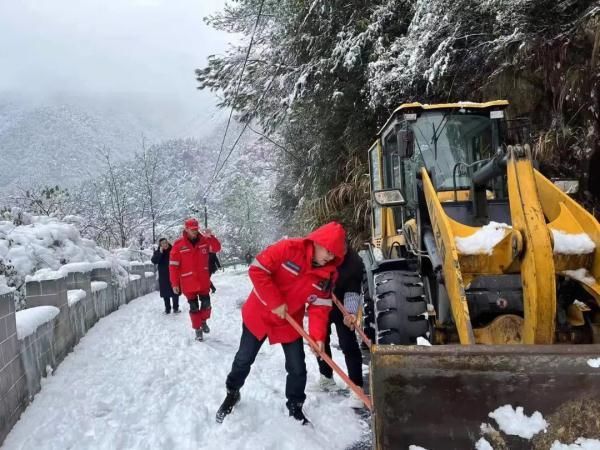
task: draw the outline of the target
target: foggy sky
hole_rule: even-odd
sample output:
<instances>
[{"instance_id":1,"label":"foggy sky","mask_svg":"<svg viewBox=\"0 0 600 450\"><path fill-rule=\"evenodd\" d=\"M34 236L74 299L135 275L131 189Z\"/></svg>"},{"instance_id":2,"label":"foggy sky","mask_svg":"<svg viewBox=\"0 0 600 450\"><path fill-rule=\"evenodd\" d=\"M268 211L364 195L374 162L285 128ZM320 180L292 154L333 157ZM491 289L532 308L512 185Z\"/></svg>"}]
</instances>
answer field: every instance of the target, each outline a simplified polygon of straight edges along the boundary
<instances>
[{"instance_id":1,"label":"foggy sky","mask_svg":"<svg viewBox=\"0 0 600 450\"><path fill-rule=\"evenodd\" d=\"M214 113L214 96L197 90L194 69L205 66L207 55L223 53L231 37L210 28L203 21L203 17L223 8L226 0L0 0L0 94L21 94L37 98L47 96L74 95L132 97L163 100L177 106L182 117L192 118L210 109Z\"/></svg>"}]
</instances>

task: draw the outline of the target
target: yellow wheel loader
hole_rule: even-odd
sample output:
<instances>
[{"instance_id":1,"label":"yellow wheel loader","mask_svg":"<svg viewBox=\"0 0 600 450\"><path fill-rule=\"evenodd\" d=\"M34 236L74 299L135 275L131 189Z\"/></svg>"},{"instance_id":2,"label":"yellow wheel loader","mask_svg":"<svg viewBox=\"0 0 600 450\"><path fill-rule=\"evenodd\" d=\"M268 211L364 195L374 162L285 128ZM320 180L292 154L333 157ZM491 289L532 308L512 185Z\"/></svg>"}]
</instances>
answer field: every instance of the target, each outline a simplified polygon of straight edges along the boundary
<instances>
[{"instance_id":1,"label":"yellow wheel loader","mask_svg":"<svg viewBox=\"0 0 600 450\"><path fill-rule=\"evenodd\" d=\"M552 182L537 170L529 149L526 121L506 119L506 100L485 103L405 104L398 108L381 130L369 152L372 204L372 240L362 255L366 269L364 284L364 328L375 339L371 354L371 392L374 406L373 427L376 448L408 450L411 444L428 449L473 449L482 432L482 424L498 425L487 415L503 405L521 406L529 416L538 410L545 417L553 417L569 405L600 399L600 369L593 366L600 353L600 224L566 192L574 185L571 181ZM533 448L529 439L515 438L506 449Z\"/></svg>"}]
</instances>

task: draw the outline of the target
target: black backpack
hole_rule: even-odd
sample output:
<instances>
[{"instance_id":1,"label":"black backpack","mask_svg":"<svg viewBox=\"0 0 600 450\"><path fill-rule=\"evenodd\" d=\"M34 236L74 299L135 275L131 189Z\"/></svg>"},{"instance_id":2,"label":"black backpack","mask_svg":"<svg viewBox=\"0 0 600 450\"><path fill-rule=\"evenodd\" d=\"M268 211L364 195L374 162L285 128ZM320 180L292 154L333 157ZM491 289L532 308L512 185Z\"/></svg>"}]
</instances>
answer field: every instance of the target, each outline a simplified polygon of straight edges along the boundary
<instances>
[{"instance_id":1,"label":"black backpack","mask_svg":"<svg viewBox=\"0 0 600 450\"><path fill-rule=\"evenodd\" d=\"M209 253L209 271L211 275L213 274L221 267L220 262L216 254L217 253L212 253Z\"/></svg>"}]
</instances>

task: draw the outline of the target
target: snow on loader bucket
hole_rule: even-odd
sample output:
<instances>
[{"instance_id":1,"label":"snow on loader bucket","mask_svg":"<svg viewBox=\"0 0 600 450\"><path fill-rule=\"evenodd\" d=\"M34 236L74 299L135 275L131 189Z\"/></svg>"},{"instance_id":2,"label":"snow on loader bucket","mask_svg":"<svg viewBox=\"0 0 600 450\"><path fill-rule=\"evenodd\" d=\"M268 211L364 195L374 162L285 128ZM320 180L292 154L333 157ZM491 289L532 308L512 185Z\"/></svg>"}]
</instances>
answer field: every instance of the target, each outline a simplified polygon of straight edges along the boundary
<instances>
[{"instance_id":1,"label":"snow on loader bucket","mask_svg":"<svg viewBox=\"0 0 600 450\"><path fill-rule=\"evenodd\" d=\"M417 445L428 450L466 450L475 448L475 444L482 436L481 425L487 423L499 428L487 414L504 405L522 406L527 416L539 411L551 424L553 416L560 427L568 427L568 421L579 421L584 432L584 437L600 439L598 423L600 410L591 412L591 417L581 417L580 408L569 408L569 405L600 404L600 370L587 363L600 355L600 345L542 345L462 346L454 345L426 347L425 346L373 346L371 357L371 391L374 408L373 421L375 448L408 450L410 445ZM495 449L550 449L546 442L538 444L521 437L506 437L505 447L492 444ZM555 437L560 438L560 431L550 426L547 433L559 432ZM560 417L561 411L565 414L576 417ZM586 422L594 425L587 429Z\"/></svg>"}]
</instances>

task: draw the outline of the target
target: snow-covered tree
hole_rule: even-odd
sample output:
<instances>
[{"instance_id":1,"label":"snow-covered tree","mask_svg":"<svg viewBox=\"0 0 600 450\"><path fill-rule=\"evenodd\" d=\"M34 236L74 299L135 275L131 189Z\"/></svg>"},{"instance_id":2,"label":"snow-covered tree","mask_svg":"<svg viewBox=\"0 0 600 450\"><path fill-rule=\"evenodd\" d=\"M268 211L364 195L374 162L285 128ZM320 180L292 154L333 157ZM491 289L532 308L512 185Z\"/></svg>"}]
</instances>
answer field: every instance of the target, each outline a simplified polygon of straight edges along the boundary
<instances>
[{"instance_id":1,"label":"snow-covered tree","mask_svg":"<svg viewBox=\"0 0 600 450\"><path fill-rule=\"evenodd\" d=\"M186 217L195 216L202 222L204 218L204 197L207 196L208 225L223 242L223 254L225 258L242 256L249 250L256 251L280 237L278 221L271 206L271 189L275 175L270 165L269 156L273 151L273 144L249 134L243 138L227 164L216 167L219 149L217 144L209 144L192 139L181 139L166 141L142 148L131 161L113 163L110 154L103 153L104 174L88 181L72 200L77 206L77 221L82 234L108 247L148 247L162 236L172 240L178 237ZM240 128L234 124L231 135L239 134Z\"/></svg>"},{"instance_id":2,"label":"snow-covered tree","mask_svg":"<svg viewBox=\"0 0 600 450\"><path fill-rule=\"evenodd\" d=\"M18 189L7 197L5 203L10 204L11 206L23 209L37 215L42 215L53 216L61 218L71 213L73 207L69 190L61 187L58 185L53 186L32 186L28 188Z\"/></svg>"},{"instance_id":3,"label":"snow-covered tree","mask_svg":"<svg viewBox=\"0 0 600 450\"><path fill-rule=\"evenodd\" d=\"M397 105L410 101L435 102L505 98L511 102L510 117L530 116L537 139L536 151L550 175L574 176L582 172L582 164L594 161L600 130L600 87L598 45L600 6L591 0L330 0L239 0L207 20L214 28L249 37L245 41L231 47L225 55L214 56L197 73L200 88L216 91L221 95L221 106L235 108L242 122L254 121L287 150L274 159L283 173L275 190L275 201L284 209L281 216L295 217L311 225L321 220L311 214L314 203L334 199L341 185L355 190L349 197L362 201L354 160L366 171L366 151L379 128ZM326 201L338 205L327 214L353 223L353 204ZM247 63L238 88L238 82L261 3L262 11Z\"/></svg>"}]
</instances>

